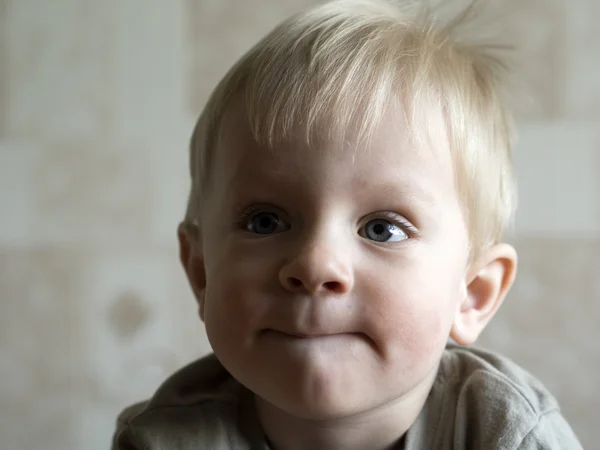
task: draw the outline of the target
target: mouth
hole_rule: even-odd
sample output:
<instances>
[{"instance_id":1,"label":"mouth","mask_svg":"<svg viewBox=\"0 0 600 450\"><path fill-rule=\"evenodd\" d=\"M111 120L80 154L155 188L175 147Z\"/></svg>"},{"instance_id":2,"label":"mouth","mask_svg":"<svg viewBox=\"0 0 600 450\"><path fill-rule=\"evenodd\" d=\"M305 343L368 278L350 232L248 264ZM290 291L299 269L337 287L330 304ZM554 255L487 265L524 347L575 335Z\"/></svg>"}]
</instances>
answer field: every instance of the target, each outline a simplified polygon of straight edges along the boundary
<instances>
[{"instance_id":1,"label":"mouth","mask_svg":"<svg viewBox=\"0 0 600 450\"><path fill-rule=\"evenodd\" d=\"M365 344L375 352L380 353L375 343L367 334L360 332L342 331L344 332L323 332L320 330L312 332L308 332L296 330L264 329L260 331L259 336L267 342L274 343L278 345L284 345L288 348L311 348L315 345L320 348L322 345L329 346L334 349L347 348L361 342Z\"/></svg>"},{"instance_id":2,"label":"mouth","mask_svg":"<svg viewBox=\"0 0 600 450\"><path fill-rule=\"evenodd\" d=\"M273 336L294 339L312 339L325 338L337 336L357 336L361 333L347 332L337 332L327 333L321 332L307 333L298 331L267 329L261 331L261 335L271 335Z\"/></svg>"}]
</instances>

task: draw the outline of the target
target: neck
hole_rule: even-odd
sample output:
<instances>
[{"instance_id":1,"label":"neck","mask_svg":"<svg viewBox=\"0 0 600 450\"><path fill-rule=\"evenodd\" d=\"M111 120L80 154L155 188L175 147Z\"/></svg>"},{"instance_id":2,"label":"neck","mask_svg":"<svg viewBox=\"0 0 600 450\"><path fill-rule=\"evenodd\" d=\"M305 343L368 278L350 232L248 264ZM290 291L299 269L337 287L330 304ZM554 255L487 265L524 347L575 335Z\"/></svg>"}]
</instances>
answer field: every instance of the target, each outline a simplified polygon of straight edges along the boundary
<instances>
[{"instance_id":1,"label":"neck","mask_svg":"<svg viewBox=\"0 0 600 450\"><path fill-rule=\"evenodd\" d=\"M279 450L301 450L318 448L324 450L362 450L366 448L378 450L391 449L400 442L406 432L416 420L428 396L433 380L429 380L402 397L361 413L344 417L321 420L298 418L256 396L256 405L260 422L274 449Z\"/></svg>"}]
</instances>

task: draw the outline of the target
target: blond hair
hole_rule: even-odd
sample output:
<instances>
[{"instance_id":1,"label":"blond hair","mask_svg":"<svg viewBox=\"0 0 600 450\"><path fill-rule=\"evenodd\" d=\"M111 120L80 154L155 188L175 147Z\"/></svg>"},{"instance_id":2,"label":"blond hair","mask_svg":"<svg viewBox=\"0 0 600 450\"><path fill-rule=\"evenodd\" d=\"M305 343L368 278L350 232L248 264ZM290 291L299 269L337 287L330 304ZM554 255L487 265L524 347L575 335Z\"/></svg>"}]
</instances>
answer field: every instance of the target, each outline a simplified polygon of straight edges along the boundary
<instances>
[{"instance_id":1,"label":"blond hair","mask_svg":"<svg viewBox=\"0 0 600 450\"><path fill-rule=\"evenodd\" d=\"M507 71L504 62L497 54L498 46L461 39L460 32L475 15L474 3L454 19L443 25L432 11L415 2L400 4L382 0L336 0L296 15L283 22L257 44L234 65L217 86L200 116L192 137L190 163L192 183L186 220L197 220L201 212L202 193L210 176L209 169L225 112L234 95L243 95L250 127L257 142L269 144L291 138L291 133L303 132L307 140L325 123L330 137L339 138L354 124L358 124L358 139L368 139L380 120L392 98L400 99L411 130L428 130L427 116L433 106L439 108L446 120L458 186L474 253L499 241L511 221L515 205L515 182L512 170L511 153L514 133L511 116L503 102L502 93Z\"/></svg>"}]
</instances>

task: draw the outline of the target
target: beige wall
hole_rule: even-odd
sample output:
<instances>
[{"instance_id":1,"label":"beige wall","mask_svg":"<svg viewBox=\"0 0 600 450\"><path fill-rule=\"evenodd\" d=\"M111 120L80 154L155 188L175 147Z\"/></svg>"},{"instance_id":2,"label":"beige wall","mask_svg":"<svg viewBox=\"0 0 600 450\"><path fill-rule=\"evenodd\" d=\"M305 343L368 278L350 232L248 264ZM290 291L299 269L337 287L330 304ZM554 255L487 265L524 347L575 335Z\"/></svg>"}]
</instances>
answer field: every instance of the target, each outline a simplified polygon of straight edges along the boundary
<instances>
[{"instance_id":1,"label":"beige wall","mask_svg":"<svg viewBox=\"0 0 600 450\"><path fill-rule=\"evenodd\" d=\"M0 449L107 449L116 413L127 403L148 395L173 369L209 349L177 260L174 232L186 201L186 142L195 118L211 87L238 55L276 21L312 0L52 0L0 0ZM587 448L596 448L599 441L600 305L600 65L600 3L596 0L528 0L509 3L519 10L514 25L526 31L523 78L533 94L532 102L520 97L519 118L522 140L516 157L522 196L515 240L521 256L520 279L502 311L483 337L482 344L507 353L538 376L559 396L565 412Z\"/></svg>"}]
</instances>

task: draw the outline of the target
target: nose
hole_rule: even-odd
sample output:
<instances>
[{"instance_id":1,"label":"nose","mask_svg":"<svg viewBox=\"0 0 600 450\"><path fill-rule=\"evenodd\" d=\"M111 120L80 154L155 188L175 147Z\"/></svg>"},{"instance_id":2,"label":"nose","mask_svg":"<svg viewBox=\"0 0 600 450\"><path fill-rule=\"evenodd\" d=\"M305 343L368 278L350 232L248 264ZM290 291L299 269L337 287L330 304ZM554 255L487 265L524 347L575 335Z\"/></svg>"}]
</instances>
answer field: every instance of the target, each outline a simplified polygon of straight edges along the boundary
<instances>
[{"instance_id":1,"label":"nose","mask_svg":"<svg viewBox=\"0 0 600 450\"><path fill-rule=\"evenodd\" d=\"M351 291L354 282L352 269L349 255L343 246L330 242L326 243L320 242L310 242L300 248L293 256L284 263L279 272L279 280L284 289L290 292L314 295L339 295Z\"/></svg>"}]
</instances>

